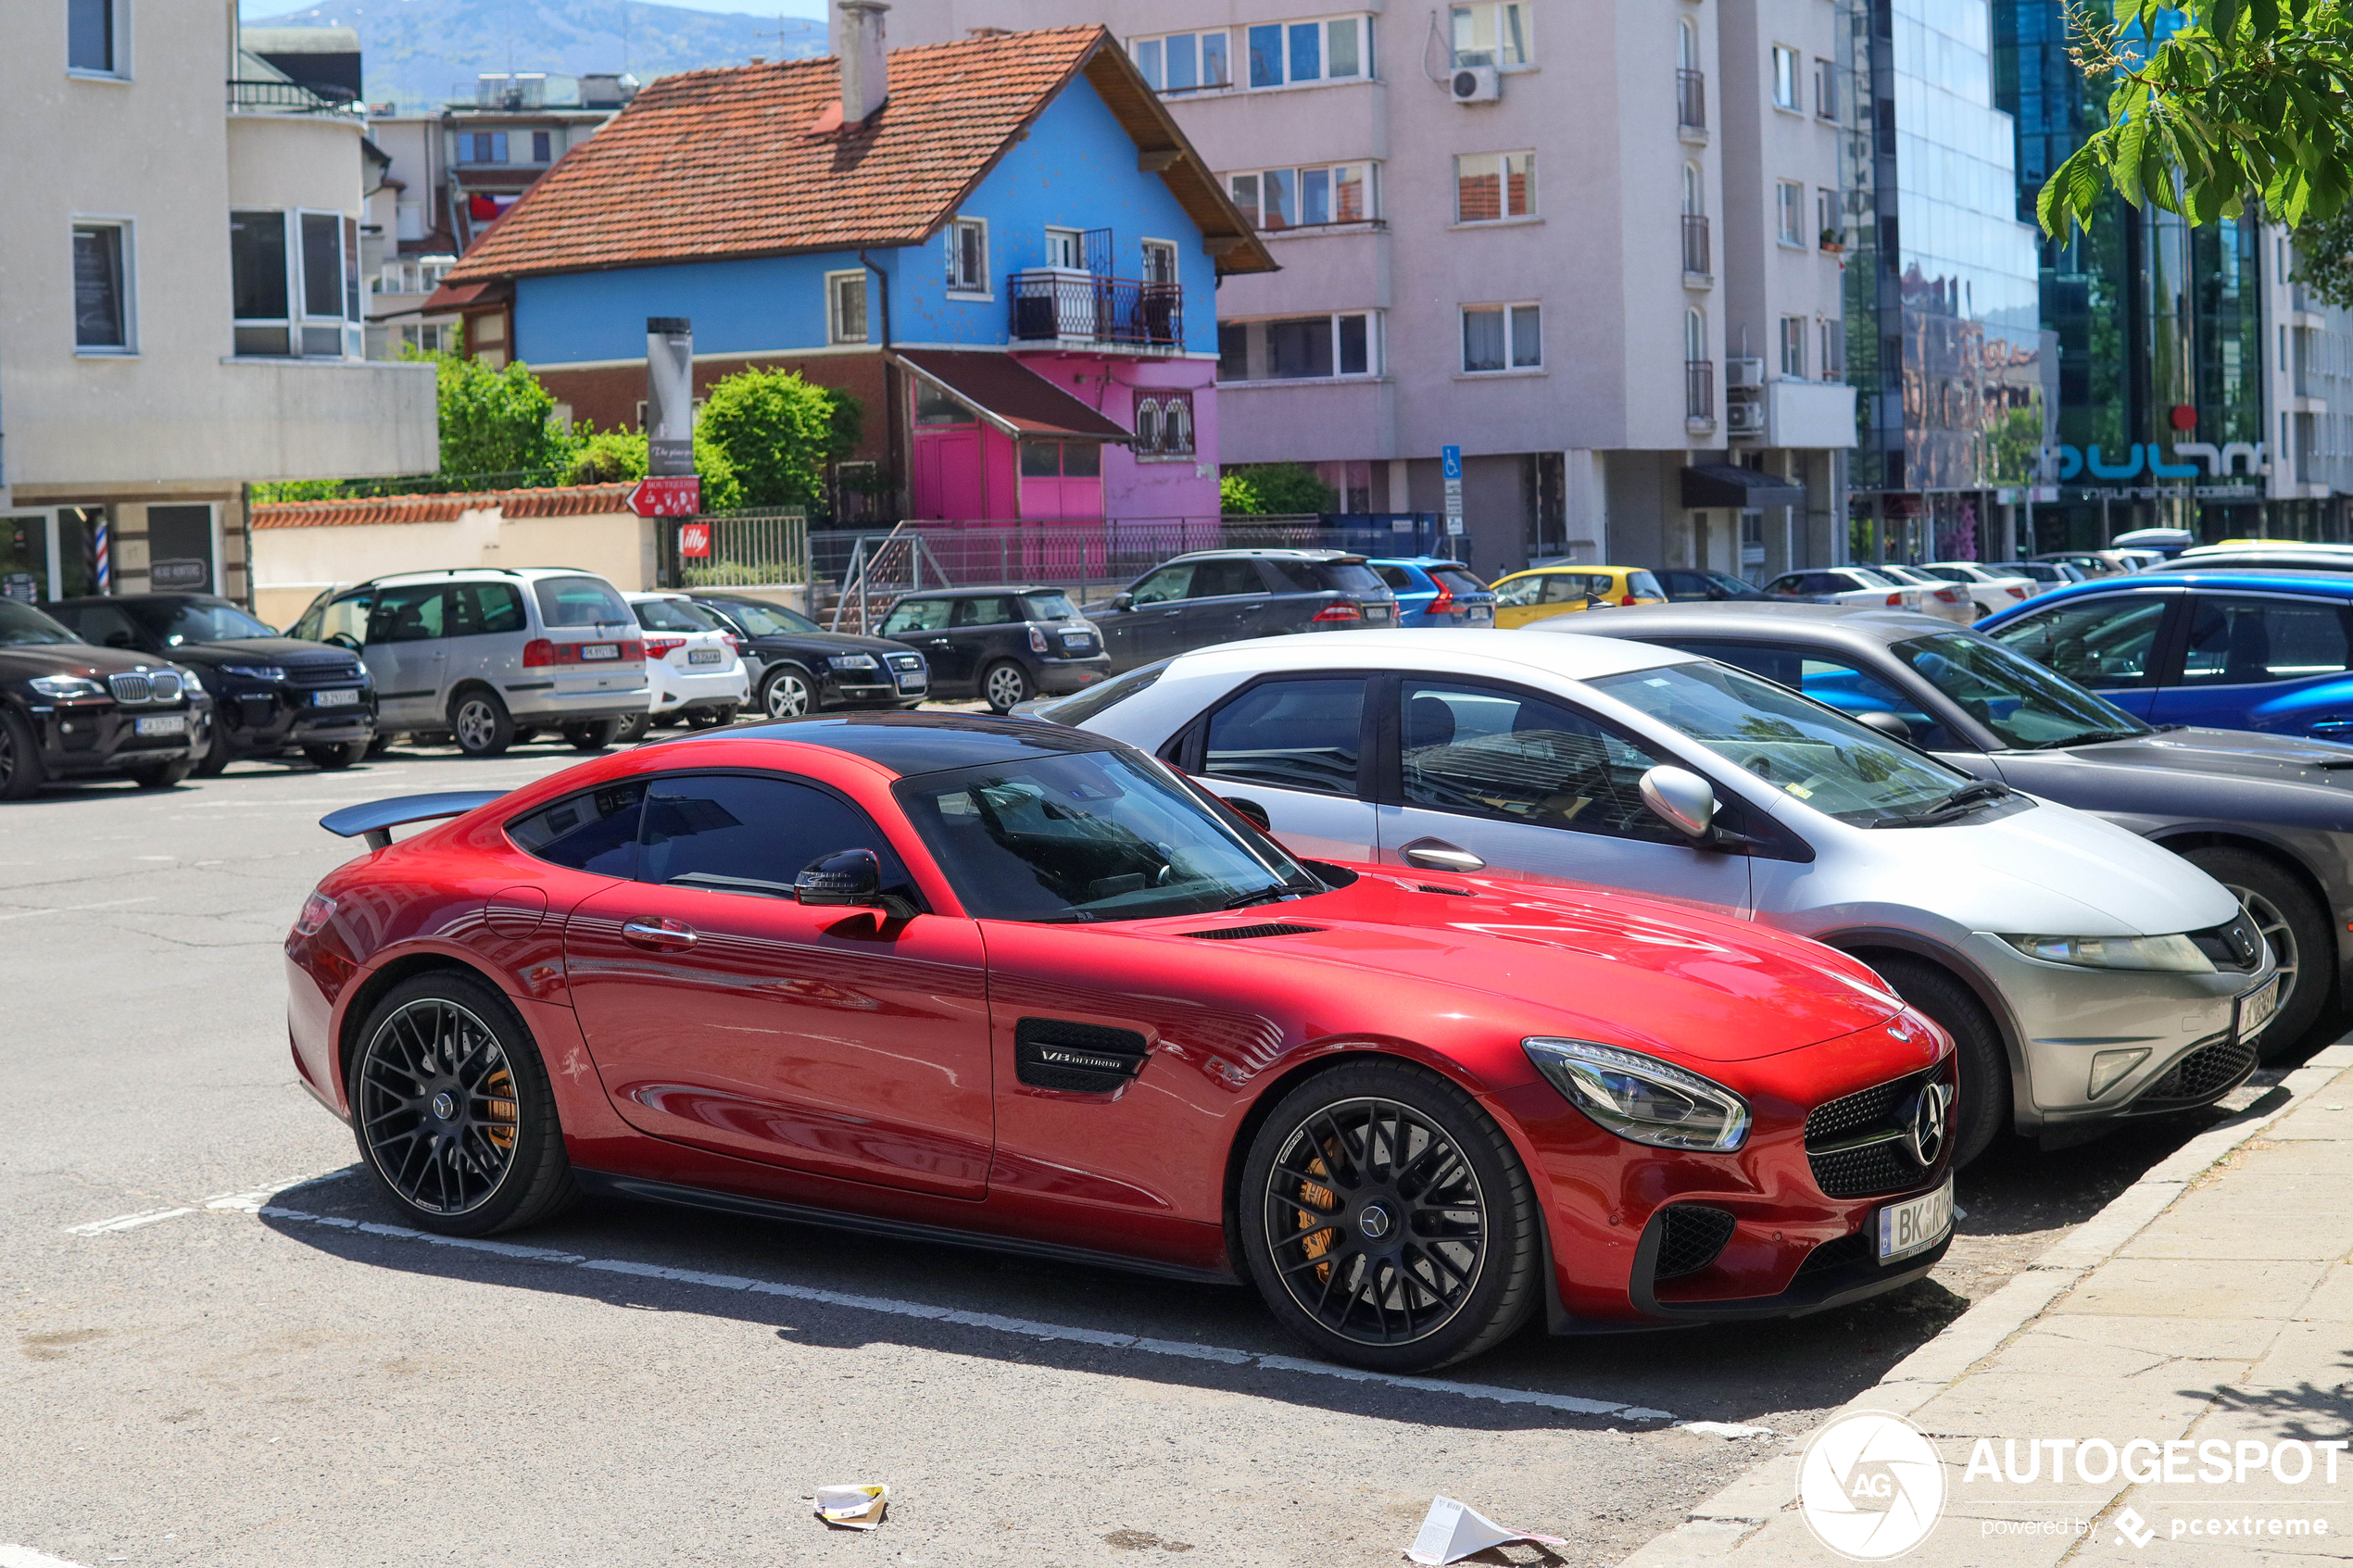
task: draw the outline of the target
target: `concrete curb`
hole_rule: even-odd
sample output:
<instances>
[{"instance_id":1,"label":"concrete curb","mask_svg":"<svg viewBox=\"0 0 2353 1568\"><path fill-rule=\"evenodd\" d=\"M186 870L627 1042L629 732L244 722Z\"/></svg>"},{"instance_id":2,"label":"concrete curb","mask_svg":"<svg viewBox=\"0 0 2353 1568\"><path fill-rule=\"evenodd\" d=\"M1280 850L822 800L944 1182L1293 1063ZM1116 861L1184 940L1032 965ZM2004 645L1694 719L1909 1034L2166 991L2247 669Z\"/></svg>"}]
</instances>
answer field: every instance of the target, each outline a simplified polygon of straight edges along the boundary
<instances>
[{"instance_id":1,"label":"concrete curb","mask_svg":"<svg viewBox=\"0 0 2353 1568\"><path fill-rule=\"evenodd\" d=\"M2114 1256L2212 1167L2353 1067L2353 1035L2326 1047L2282 1080L2277 1104L2271 1096L2187 1142L1996 1290L1971 1307L1833 1414L1872 1409L1908 1416L1965 1376L2068 1292L2090 1271ZM1791 1449L1761 1461L1688 1514L1685 1523L1645 1544L1624 1561L1620 1568L1687 1568L1726 1558L1781 1511L1794 1508L1799 1454Z\"/></svg>"}]
</instances>

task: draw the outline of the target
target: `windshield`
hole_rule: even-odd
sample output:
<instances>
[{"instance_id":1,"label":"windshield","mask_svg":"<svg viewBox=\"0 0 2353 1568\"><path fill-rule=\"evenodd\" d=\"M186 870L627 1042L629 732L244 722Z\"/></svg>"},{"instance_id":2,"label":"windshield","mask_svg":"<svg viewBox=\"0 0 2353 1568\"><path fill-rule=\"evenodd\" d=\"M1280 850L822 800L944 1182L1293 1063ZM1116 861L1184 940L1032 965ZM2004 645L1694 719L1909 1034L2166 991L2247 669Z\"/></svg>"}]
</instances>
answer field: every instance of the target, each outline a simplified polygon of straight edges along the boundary
<instances>
[{"instance_id":1,"label":"windshield","mask_svg":"<svg viewBox=\"0 0 2353 1568\"><path fill-rule=\"evenodd\" d=\"M632 606L638 624L645 630L686 633L709 632L721 630L716 621L702 608L686 601L673 599L638 600Z\"/></svg>"},{"instance_id":2,"label":"windshield","mask_svg":"<svg viewBox=\"0 0 2353 1568\"><path fill-rule=\"evenodd\" d=\"M2044 749L2150 734L2148 725L2032 660L1995 642L1956 634L1937 634L1895 645L1892 651L2008 746L2022 749Z\"/></svg>"},{"instance_id":3,"label":"windshield","mask_svg":"<svg viewBox=\"0 0 2353 1568\"><path fill-rule=\"evenodd\" d=\"M1024 597L1027 619L1043 621L1067 621L1080 619L1079 612L1063 593L1031 593Z\"/></svg>"},{"instance_id":4,"label":"windshield","mask_svg":"<svg viewBox=\"0 0 2353 1568\"><path fill-rule=\"evenodd\" d=\"M1033 922L1098 922L1207 913L1322 888L1322 884L1267 839L1249 837L1216 816L1189 787L1154 762L1123 751L1101 751L982 766L901 780L893 791L973 918Z\"/></svg>"},{"instance_id":5,"label":"windshield","mask_svg":"<svg viewBox=\"0 0 2353 1568\"><path fill-rule=\"evenodd\" d=\"M182 601L132 601L132 608L152 634L168 646L243 639L274 637L277 632L225 600L193 599Z\"/></svg>"},{"instance_id":6,"label":"windshield","mask_svg":"<svg viewBox=\"0 0 2353 1568\"><path fill-rule=\"evenodd\" d=\"M47 615L18 601L0 599L0 646L72 644L81 640L68 628Z\"/></svg>"},{"instance_id":7,"label":"windshield","mask_svg":"<svg viewBox=\"0 0 2353 1568\"><path fill-rule=\"evenodd\" d=\"M1892 587L1900 585L1888 576L1878 571L1859 566L1851 566L1845 569L1852 576L1859 580L1867 586Z\"/></svg>"},{"instance_id":8,"label":"windshield","mask_svg":"<svg viewBox=\"0 0 2353 1568\"><path fill-rule=\"evenodd\" d=\"M1970 778L1835 711L1734 668L1693 662L1604 677L1591 686L1657 720L1817 810L1861 827L1899 822L1937 804Z\"/></svg>"},{"instance_id":9,"label":"windshield","mask_svg":"<svg viewBox=\"0 0 2353 1568\"><path fill-rule=\"evenodd\" d=\"M817 633L821 630L814 622L788 608L756 601L728 600L716 606L720 610L741 624L753 636L780 635L799 635Z\"/></svg>"}]
</instances>

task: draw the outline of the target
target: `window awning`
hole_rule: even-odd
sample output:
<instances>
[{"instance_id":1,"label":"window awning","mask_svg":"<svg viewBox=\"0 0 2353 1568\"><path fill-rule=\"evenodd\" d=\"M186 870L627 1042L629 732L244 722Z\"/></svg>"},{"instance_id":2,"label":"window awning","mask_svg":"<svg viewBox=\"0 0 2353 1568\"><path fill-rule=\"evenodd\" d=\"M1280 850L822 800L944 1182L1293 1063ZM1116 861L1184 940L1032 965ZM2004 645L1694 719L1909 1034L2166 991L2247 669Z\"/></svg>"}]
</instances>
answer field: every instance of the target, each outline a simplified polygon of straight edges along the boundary
<instances>
[{"instance_id":1,"label":"window awning","mask_svg":"<svg viewBox=\"0 0 2353 1568\"><path fill-rule=\"evenodd\" d=\"M1000 353L924 349L898 350L892 357L905 369L974 409L985 420L1010 436L1087 440L1121 444L1132 439L1132 432L1008 355Z\"/></svg>"},{"instance_id":2,"label":"window awning","mask_svg":"<svg viewBox=\"0 0 2353 1568\"><path fill-rule=\"evenodd\" d=\"M1752 509L1805 504L1806 495L1803 486L1777 475L1734 464L1704 464L1684 467L1680 471L1680 503L1684 508Z\"/></svg>"}]
</instances>

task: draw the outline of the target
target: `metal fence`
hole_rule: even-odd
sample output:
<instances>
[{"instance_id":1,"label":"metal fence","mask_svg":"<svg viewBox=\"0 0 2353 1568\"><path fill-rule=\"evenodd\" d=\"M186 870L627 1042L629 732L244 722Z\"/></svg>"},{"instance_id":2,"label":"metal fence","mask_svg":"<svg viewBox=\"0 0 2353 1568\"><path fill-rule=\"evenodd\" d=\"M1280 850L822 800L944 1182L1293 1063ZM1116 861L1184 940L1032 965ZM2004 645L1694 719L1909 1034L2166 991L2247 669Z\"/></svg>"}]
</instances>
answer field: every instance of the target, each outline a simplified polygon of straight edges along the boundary
<instances>
[{"instance_id":1,"label":"metal fence","mask_svg":"<svg viewBox=\"0 0 2353 1568\"><path fill-rule=\"evenodd\" d=\"M673 588L761 587L804 585L810 583L810 533L804 512L777 508L710 515L686 520L665 520L660 526L661 583ZM707 554L688 557L681 552L681 539L688 523L707 530Z\"/></svg>"}]
</instances>

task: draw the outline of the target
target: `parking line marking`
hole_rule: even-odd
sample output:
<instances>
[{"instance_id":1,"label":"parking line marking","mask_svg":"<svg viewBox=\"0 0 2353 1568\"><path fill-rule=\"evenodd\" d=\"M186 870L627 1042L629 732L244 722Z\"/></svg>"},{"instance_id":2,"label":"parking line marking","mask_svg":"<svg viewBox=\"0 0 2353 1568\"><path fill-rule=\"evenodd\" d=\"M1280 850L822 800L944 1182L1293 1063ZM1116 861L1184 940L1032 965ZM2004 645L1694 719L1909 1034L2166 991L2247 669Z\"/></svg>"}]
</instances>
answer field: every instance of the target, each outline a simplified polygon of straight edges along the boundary
<instances>
[{"instance_id":1,"label":"parking line marking","mask_svg":"<svg viewBox=\"0 0 2353 1568\"><path fill-rule=\"evenodd\" d=\"M208 1210L224 1210L255 1214L271 1198L284 1191L318 1179L314 1177L299 1176L274 1181L245 1190L220 1195L203 1200L202 1207Z\"/></svg>"},{"instance_id":2,"label":"parking line marking","mask_svg":"<svg viewBox=\"0 0 2353 1568\"><path fill-rule=\"evenodd\" d=\"M82 1565L41 1552L32 1549L14 1544L0 1544L0 1568L82 1568Z\"/></svg>"},{"instance_id":3,"label":"parking line marking","mask_svg":"<svg viewBox=\"0 0 2353 1568\"><path fill-rule=\"evenodd\" d=\"M132 1213L68 1228L68 1234L89 1236L126 1231L196 1211L191 1207L170 1207Z\"/></svg>"},{"instance_id":4,"label":"parking line marking","mask_svg":"<svg viewBox=\"0 0 2353 1568\"><path fill-rule=\"evenodd\" d=\"M157 896L145 896L75 906L32 909L0 914L0 921L68 912L118 908L129 905L157 901ZM6 1568L5 1563L0 1563L0 1568Z\"/></svg>"},{"instance_id":5,"label":"parking line marking","mask_svg":"<svg viewBox=\"0 0 2353 1568\"><path fill-rule=\"evenodd\" d=\"M1411 1391L1553 1410L1571 1414L1662 1422L1675 1420L1671 1412L1618 1402L1452 1380L1383 1374L1305 1359L1032 1321L905 1300L621 1260L591 1258L553 1249L447 1236L394 1225L311 1213L266 1203L257 1210L260 1217L323 1225L392 1238L700 1287L773 1296L849 1310L952 1323L1013 1337L1081 1343L1130 1351L1366 1383Z\"/></svg>"}]
</instances>

